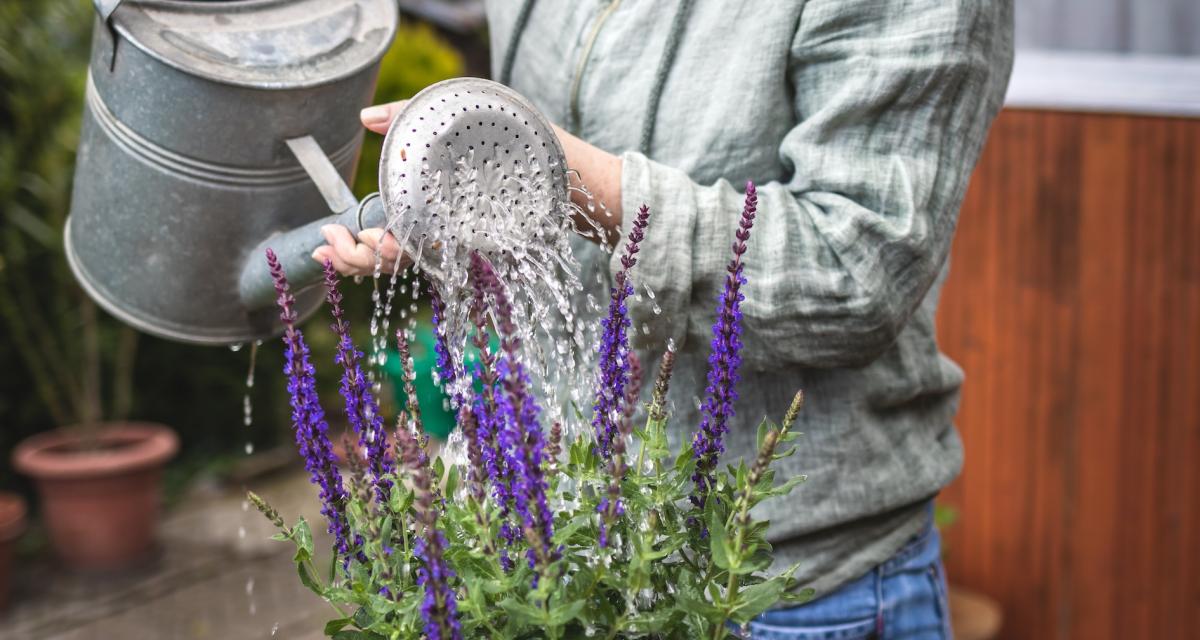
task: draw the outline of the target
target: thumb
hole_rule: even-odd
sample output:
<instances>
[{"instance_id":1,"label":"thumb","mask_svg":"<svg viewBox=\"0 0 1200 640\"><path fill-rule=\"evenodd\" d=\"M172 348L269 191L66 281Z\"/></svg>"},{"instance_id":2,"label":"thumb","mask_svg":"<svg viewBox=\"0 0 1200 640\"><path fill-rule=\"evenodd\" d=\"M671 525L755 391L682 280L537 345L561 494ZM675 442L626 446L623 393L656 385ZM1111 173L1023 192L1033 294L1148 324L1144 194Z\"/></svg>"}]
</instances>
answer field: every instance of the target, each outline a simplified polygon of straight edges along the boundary
<instances>
[{"instance_id":1,"label":"thumb","mask_svg":"<svg viewBox=\"0 0 1200 640\"><path fill-rule=\"evenodd\" d=\"M362 110L360 114L360 118L364 126L371 131L381 134L386 133L392 121L409 101L405 100L385 104L372 106Z\"/></svg>"}]
</instances>

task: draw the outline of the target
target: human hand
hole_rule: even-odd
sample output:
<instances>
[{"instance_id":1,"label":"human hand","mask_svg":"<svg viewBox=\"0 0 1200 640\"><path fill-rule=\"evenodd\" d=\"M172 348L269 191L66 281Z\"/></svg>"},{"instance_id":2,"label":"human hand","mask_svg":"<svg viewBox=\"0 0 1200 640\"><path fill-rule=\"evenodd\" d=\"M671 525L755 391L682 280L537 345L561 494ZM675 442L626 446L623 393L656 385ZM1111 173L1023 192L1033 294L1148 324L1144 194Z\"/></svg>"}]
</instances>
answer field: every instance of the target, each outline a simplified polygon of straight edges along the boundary
<instances>
[{"instance_id":1,"label":"human hand","mask_svg":"<svg viewBox=\"0 0 1200 640\"><path fill-rule=\"evenodd\" d=\"M391 123L400 112L408 104L407 100L393 102L369 107L360 111L360 119L364 127L375 133L386 134Z\"/></svg>"},{"instance_id":2,"label":"human hand","mask_svg":"<svg viewBox=\"0 0 1200 640\"><path fill-rule=\"evenodd\" d=\"M327 225L320 230L327 243L313 252L312 259L322 263L327 259L331 261L338 272L348 276L373 275L376 261L376 249L380 249L383 271L390 272L395 268L405 268L410 262L406 256L398 265L396 260L399 253L398 242L389 232L385 234L383 229L376 228L363 230L356 239L345 226L337 225ZM359 115L363 126L375 133L386 134L391 123L408 101L398 101L364 108Z\"/></svg>"},{"instance_id":3,"label":"human hand","mask_svg":"<svg viewBox=\"0 0 1200 640\"><path fill-rule=\"evenodd\" d=\"M348 276L360 276L373 275L376 263L376 250L380 252L383 272L389 273L396 269L404 269L412 263L407 255L397 261L400 251L398 243L393 235L378 228L366 229L359 233L357 240L345 226L333 224L321 227L321 232L327 244L316 249L312 255L313 259L323 264L325 260L330 260L337 271Z\"/></svg>"},{"instance_id":4,"label":"human hand","mask_svg":"<svg viewBox=\"0 0 1200 640\"><path fill-rule=\"evenodd\" d=\"M594 241L602 241L606 244L615 244L619 238L622 219L621 183L622 163L619 157L602 150L578 138L557 126L551 125L563 148L567 166L577 171L571 175L572 185L578 187L578 177L586 176L586 183L596 201L607 205L590 216L599 225L607 237L602 239L591 232L592 224L581 219L588 206L587 199L579 189L573 189L571 195L580 212L577 216L576 229ZM407 104L407 99L366 108L359 114L363 125L372 132L386 134L393 120ZM348 254L349 259L358 259L354 254ZM385 266L393 264L385 258ZM369 267L373 270L373 257Z\"/></svg>"}]
</instances>

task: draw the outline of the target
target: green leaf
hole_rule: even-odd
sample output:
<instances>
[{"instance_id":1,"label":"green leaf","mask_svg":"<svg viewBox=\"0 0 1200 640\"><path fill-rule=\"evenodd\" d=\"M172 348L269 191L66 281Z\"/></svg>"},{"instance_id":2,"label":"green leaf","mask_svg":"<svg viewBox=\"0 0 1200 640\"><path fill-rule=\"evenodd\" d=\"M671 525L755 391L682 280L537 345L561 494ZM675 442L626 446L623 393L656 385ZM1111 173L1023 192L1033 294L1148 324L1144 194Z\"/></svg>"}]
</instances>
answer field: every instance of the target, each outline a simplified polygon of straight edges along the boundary
<instances>
[{"instance_id":1,"label":"green leaf","mask_svg":"<svg viewBox=\"0 0 1200 640\"><path fill-rule=\"evenodd\" d=\"M730 551L723 519L716 509L711 511L709 522L710 554L714 564L720 568L728 570L731 565Z\"/></svg>"},{"instance_id":2,"label":"green leaf","mask_svg":"<svg viewBox=\"0 0 1200 640\"><path fill-rule=\"evenodd\" d=\"M445 464L441 457L434 458L432 465L434 481L439 481L444 477L445 471Z\"/></svg>"},{"instance_id":3,"label":"green leaf","mask_svg":"<svg viewBox=\"0 0 1200 640\"><path fill-rule=\"evenodd\" d=\"M447 475L446 484L444 495L453 497L459 484L459 469L458 465L452 465Z\"/></svg>"},{"instance_id":4,"label":"green leaf","mask_svg":"<svg viewBox=\"0 0 1200 640\"><path fill-rule=\"evenodd\" d=\"M767 570L771 564L773 557L768 546L764 546L755 551L749 558L743 558L741 564L732 572L738 575L748 575Z\"/></svg>"},{"instance_id":5,"label":"green leaf","mask_svg":"<svg viewBox=\"0 0 1200 640\"><path fill-rule=\"evenodd\" d=\"M364 629L369 627L375 622L369 610L365 607L361 607L354 613L353 618L354 624L360 628Z\"/></svg>"},{"instance_id":6,"label":"green leaf","mask_svg":"<svg viewBox=\"0 0 1200 640\"><path fill-rule=\"evenodd\" d=\"M797 475L789 478L781 484L764 491L758 492L761 498L781 496L789 494L795 487L807 480L807 475Z\"/></svg>"},{"instance_id":7,"label":"green leaf","mask_svg":"<svg viewBox=\"0 0 1200 640\"><path fill-rule=\"evenodd\" d=\"M404 490L395 490L391 492L389 507L394 514L401 514L407 512L411 506L415 495L410 491L406 489ZM398 489L404 485L398 482L395 485Z\"/></svg>"},{"instance_id":8,"label":"green leaf","mask_svg":"<svg viewBox=\"0 0 1200 640\"><path fill-rule=\"evenodd\" d=\"M552 608L549 618L549 624L553 626L562 626L578 616L586 603L584 600L577 600L564 605L560 604Z\"/></svg>"},{"instance_id":9,"label":"green leaf","mask_svg":"<svg viewBox=\"0 0 1200 640\"><path fill-rule=\"evenodd\" d=\"M694 462L694 450L692 445L690 444L684 447L676 458L674 465L677 471L683 471L689 468Z\"/></svg>"},{"instance_id":10,"label":"green leaf","mask_svg":"<svg viewBox=\"0 0 1200 640\"><path fill-rule=\"evenodd\" d=\"M314 545L311 531L308 524L302 516L292 531L292 538L297 547L297 552L294 559L298 562L312 557L314 549Z\"/></svg>"},{"instance_id":11,"label":"green leaf","mask_svg":"<svg viewBox=\"0 0 1200 640\"><path fill-rule=\"evenodd\" d=\"M553 537L553 541L560 544L566 544L577 531L593 523L595 517L589 513L575 518L566 525L558 527L554 532Z\"/></svg>"},{"instance_id":12,"label":"green leaf","mask_svg":"<svg viewBox=\"0 0 1200 640\"><path fill-rule=\"evenodd\" d=\"M357 630L344 630L338 632L332 636L332 640L372 640L383 637L376 634Z\"/></svg>"},{"instance_id":13,"label":"green leaf","mask_svg":"<svg viewBox=\"0 0 1200 640\"><path fill-rule=\"evenodd\" d=\"M668 630L672 624L681 621L685 613L675 610L664 608L660 610L638 611L637 615L630 619L628 626L629 630L645 633L657 633Z\"/></svg>"},{"instance_id":14,"label":"green leaf","mask_svg":"<svg viewBox=\"0 0 1200 640\"><path fill-rule=\"evenodd\" d=\"M349 618L336 618L338 619L331 620L326 623L324 630L325 635L332 637L353 621Z\"/></svg>"},{"instance_id":15,"label":"green leaf","mask_svg":"<svg viewBox=\"0 0 1200 640\"><path fill-rule=\"evenodd\" d=\"M785 591L780 598L780 602L796 605L803 604L811 601L816 594L815 588L806 588L798 591Z\"/></svg>"},{"instance_id":16,"label":"green leaf","mask_svg":"<svg viewBox=\"0 0 1200 640\"><path fill-rule=\"evenodd\" d=\"M319 583L310 575L307 566L304 562L297 562L296 566L300 581L307 588L318 595L324 596L323 590Z\"/></svg>"},{"instance_id":17,"label":"green leaf","mask_svg":"<svg viewBox=\"0 0 1200 640\"><path fill-rule=\"evenodd\" d=\"M511 621L519 626L540 624L543 618L541 610L510 597L500 602L499 606L509 614Z\"/></svg>"},{"instance_id":18,"label":"green leaf","mask_svg":"<svg viewBox=\"0 0 1200 640\"><path fill-rule=\"evenodd\" d=\"M776 578L746 587L738 592L734 610L730 617L736 624L744 624L753 619L779 601L783 593L786 582L781 578Z\"/></svg>"}]
</instances>

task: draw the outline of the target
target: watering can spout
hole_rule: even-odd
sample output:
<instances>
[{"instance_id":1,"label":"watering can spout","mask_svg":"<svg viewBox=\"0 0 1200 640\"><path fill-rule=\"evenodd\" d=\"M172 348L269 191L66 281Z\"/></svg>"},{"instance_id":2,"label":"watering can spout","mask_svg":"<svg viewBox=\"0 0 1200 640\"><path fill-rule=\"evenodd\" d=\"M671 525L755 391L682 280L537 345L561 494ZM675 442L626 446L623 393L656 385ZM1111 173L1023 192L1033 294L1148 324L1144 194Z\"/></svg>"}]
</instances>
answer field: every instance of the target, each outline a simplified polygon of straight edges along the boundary
<instances>
[{"instance_id":1,"label":"watering can spout","mask_svg":"<svg viewBox=\"0 0 1200 640\"><path fill-rule=\"evenodd\" d=\"M238 282L239 294L243 306L251 312L270 307L275 299L274 283L264 257L268 248L275 252L291 284L299 291L321 281L323 271L322 266L311 258L311 253L325 242L320 230L324 226L334 224L345 226L355 235L368 228L385 227L386 217L382 201L378 193L373 193L358 201L335 167L311 136L288 140L287 144L323 197L333 214L293 229L276 233L259 243L245 259Z\"/></svg>"},{"instance_id":2,"label":"watering can spout","mask_svg":"<svg viewBox=\"0 0 1200 640\"><path fill-rule=\"evenodd\" d=\"M257 311L270 307L275 301L276 294L265 256L268 249L274 251L293 288L297 290L302 290L321 282L324 268L310 256L314 250L325 242L320 230L323 226L334 224L345 226L355 235L365 229L385 227L386 218L381 199L378 193L372 193L350 209L315 221L295 229L273 235L262 242L247 256L239 278L239 293L243 306L249 311Z\"/></svg>"}]
</instances>

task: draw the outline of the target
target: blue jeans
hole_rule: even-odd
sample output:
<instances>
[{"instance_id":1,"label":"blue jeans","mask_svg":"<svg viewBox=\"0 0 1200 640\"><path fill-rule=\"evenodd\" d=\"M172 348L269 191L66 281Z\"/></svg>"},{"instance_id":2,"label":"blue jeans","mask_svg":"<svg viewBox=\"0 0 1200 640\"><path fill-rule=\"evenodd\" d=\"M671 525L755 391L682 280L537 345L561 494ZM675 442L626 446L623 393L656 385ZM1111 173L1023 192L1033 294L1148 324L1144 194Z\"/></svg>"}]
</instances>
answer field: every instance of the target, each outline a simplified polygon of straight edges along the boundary
<instances>
[{"instance_id":1,"label":"blue jeans","mask_svg":"<svg viewBox=\"0 0 1200 640\"><path fill-rule=\"evenodd\" d=\"M891 558L862 577L847 584L836 591L800 606L767 611L749 625L752 640L947 640L951 639L945 575L940 556L940 536L932 524Z\"/></svg>"}]
</instances>

